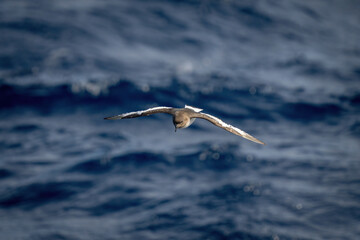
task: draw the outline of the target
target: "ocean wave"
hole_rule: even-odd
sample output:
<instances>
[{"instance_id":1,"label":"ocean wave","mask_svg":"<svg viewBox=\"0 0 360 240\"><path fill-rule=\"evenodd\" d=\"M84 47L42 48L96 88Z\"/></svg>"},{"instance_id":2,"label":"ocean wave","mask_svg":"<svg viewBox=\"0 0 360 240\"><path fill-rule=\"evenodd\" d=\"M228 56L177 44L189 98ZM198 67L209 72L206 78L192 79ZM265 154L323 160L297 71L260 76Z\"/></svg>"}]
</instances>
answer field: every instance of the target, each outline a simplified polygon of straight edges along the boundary
<instances>
[{"instance_id":1,"label":"ocean wave","mask_svg":"<svg viewBox=\"0 0 360 240\"><path fill-rule=\"evenodd\" d=\"M10 177L14 175L13 172L12 172L9 170L1 168L0 171L0 179L4 179Z\"/></svg>"},{"instance_id":2,"label":"ocean wave","mask_svg":"<svg viewBox=\"0 0 360 240\"><path fill-rule=\"evenodd\" d=\"M359 231L356 227L359 220L359 154L359 57L358 10L352 0L327 2L301 1L145 1L141 0L75 1L46 1L2 0L0 4L0 183L0 210L1 234L4 239L271 239L358 239ZM171 117L158 114L145 118L120 121L104 121L104 117L161 105L182 108L185 104L197 107L264 140L268 145L260 146L222 130L205 121L197 120L191 127L174 133Z\"/></svg>"},{"instance_id":3,"label":"ocean wave","mask_svg":"<svg viewBox=\"0 0 360 240\"><path fill-rule=\"evenodd\" d=\"M8 208L15 207L29 210L49 203L64 201L83 189L92 187L92 183L87 181L67 181L63 182L50 182L42 183L26 184L25 186L16 188L17 189L9 190L0 199L0 206L4 208Z\"/></svg>"},{"instance_id":4,"label":"ocean wave","mask_svg":"<svg viewBox=\"0 0 360 240\"><path fill-rule=\"evenodd\" d=\"M133 111L152 106L165 106L182 107L186 104L200 107L213 114L221 117L237 119L253 119L263 121L275 122L279 114L288 120L305 122L330 120L335 118L339 118L348 110L348 105L357 107L359 102L356 94L351 97L338 96L337 99L332 96L332 102L314 103L301 101L293 103L287 103L278 93L261 93L253 95L250 89L234 89L225 87L206 92L192 88L187 84L174 80L169 86L140 86L128 80L121 80L110 84L92 82L84 84L65 84L50 86L37 84L28 86L24 86L5 84L0 85L0 108L4 110L8 109L12 112L22 108L32 109L47 115L61 113L72 112L80 108L84 111L97 111L100 107L105 113L115 108L119 111ZM14 127L14 131L34 131L38 126L24 126ZM234 102L239 104L226 104Z\"/></svg>"}]
</instances>

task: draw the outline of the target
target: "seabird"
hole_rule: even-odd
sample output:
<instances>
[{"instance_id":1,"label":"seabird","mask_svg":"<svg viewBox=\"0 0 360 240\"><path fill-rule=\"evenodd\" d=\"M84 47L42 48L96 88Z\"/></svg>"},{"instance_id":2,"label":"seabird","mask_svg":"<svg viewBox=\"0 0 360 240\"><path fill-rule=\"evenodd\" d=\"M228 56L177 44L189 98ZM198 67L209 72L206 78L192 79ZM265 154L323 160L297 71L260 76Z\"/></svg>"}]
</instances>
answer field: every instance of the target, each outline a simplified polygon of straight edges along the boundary
<instances>
[{"instance_id":1,"label":"seabird","mask_svg":"<svg viewBox=\"0 0 360 240\"><path fill-rule=\"evenodd\" d=\"M180 128L186 128L190 126L194 122L196 118L201 118L206 120L217 126L226 130L234 134L242 137L254 142L265 145L265 143L259 140L247 133L231 125L224 122L218 118L206 113L201 113L202 109L197 108L186 105L185 104L185 108L159 107L150 108L146 110L139 111L126 113L110 117L103 118L107 120L112 120L132 118L146 116L158 113L165 113L173 115L173 123L175 127L175 131Z\"/></svg>"}]
</instances>

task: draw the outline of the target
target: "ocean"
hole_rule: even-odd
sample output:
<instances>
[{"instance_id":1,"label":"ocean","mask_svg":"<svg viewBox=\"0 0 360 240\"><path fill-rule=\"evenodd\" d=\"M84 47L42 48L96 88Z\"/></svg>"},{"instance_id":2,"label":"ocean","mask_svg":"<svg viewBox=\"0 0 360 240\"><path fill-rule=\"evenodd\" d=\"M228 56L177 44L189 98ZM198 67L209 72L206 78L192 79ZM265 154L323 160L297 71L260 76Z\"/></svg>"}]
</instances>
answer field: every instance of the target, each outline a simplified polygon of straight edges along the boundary
<instances>
[{"instance_id":1,"label":"ocean","mask_svg":"<svg viewBox=\"0 0 360 240\"><path fill-rule=\"evenodd\" d=\"M357 240L360 234L360 6L356 0L333 1L267 0L189 0L185 1L104 0L52 1L0 0L0 238L5 240L22 239L103 239L182 239L307 240L326 239ZM243 130L265 142L265 146L251 142L221 129L199 118L188 128L175 132L171 116L162 113L146 117L106 122L103 117L160 106L183 108L185 104L197 107Z\"/></svg>"}]
</instances>

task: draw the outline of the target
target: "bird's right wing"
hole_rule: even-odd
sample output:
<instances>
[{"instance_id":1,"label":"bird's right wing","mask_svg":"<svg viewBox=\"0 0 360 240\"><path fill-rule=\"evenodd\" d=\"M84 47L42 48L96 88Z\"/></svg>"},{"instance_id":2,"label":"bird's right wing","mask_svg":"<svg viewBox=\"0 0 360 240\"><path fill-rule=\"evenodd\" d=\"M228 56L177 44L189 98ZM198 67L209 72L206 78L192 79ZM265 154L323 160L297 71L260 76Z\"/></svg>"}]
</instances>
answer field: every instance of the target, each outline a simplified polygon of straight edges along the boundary
<instances>
[{"instance_id":1,"label":"bird's right wing","mask_svg":"<svg viewBox=\"0 0 360 240\"><path fill-rule=\"evenodd\" d=\"M174 109L175 108L169 107L153 107L155 108L150 108L146 110L139 111L126 113L110 117L107 117L103 119L110 120L125 119L129 118L133 118L151 115L151 114L162 113L172 114Z\"/></svg>"},{"instance_id":2,"label":"bird's right wing","mask_svg":"<svg viewBox=\"0 0 360 240\"><path fill-rule=\"evenodd\" d=\"M192 117L205 119L206 120L217 126L226 130L234 134L242 137L254 142L265 145L265 143L257 139L249 134L245 132L240 129L233 126L224 122L218 118L215 117L209 114L201 113L194 113Z\"/></svg>"}]
</instances>

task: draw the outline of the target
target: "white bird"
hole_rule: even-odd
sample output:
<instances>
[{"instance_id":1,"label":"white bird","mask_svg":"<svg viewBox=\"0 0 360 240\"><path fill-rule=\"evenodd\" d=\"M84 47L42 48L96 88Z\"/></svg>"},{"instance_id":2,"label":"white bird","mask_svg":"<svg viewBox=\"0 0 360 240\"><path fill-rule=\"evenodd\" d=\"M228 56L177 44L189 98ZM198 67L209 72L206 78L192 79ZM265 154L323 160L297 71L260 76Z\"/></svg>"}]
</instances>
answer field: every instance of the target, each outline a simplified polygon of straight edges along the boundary
<instances>
[{"instance_id":1,"label":"white bird","mask_svg":"<svg viewBox=\"0 0 360 240\"><path fill-rule=\"evenodd\" d=\"M247 133L231 125L224 122L218 118L211 115L205 113L201 113L202 109L197 108L185 105L185 108L160 107L148 108L150 109L139 111L126 113L110 117L103 118L107 120L112 120L132 118L140 117L158 113L165 113L173 115L173 123L175 127L175 131L180 128L186 128L190 126L194 122L196 118L201 118L207 120L213 124L230 132L234 134L242 137L254 142L265 145L265 143L259 140Z\"/></svg>"}]
</instances>

